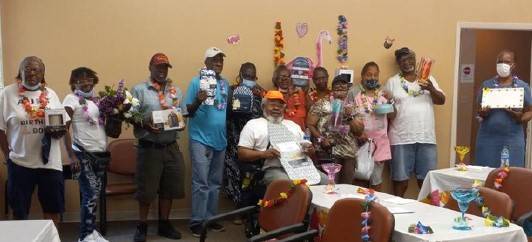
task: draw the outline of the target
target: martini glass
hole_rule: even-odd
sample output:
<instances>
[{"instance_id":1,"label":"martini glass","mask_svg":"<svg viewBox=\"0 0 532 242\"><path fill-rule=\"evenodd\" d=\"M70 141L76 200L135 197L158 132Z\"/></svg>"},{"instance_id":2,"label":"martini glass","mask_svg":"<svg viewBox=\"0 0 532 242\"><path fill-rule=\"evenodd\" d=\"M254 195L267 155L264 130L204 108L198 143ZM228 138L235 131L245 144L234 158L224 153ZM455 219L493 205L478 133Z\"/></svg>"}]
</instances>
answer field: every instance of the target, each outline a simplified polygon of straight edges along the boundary
<instances>
[{"instance_id":1,"label":"martini glass","mask_svg":"<svg viewBox=\"0 0 532 242\"><path fill-rule=\"evenodd\" d=\"M455 222L452 229L461 230L471 230L471 226L468 225L465 217L465 213L468 209L470 202L474 200L479 196L479 192L477 188L458 188L451 191L451 196L457 201L459 208L461 212L461 216L454 219Z\"/></svg>"},{"instance_id":2,"label":"martini glass","mask_svg":"<svg viewBox=\"0 0 532 242\"><path fill-rule=\"evenodd\" d=\"M323 169L327 174L328 178L328 183L325 190L325 193L329 194L331 193L335 193L335 178L337 173L341 170L342 166L342 165L335 163L326 163L321 165Z\"/></svg>"}]
</instances>

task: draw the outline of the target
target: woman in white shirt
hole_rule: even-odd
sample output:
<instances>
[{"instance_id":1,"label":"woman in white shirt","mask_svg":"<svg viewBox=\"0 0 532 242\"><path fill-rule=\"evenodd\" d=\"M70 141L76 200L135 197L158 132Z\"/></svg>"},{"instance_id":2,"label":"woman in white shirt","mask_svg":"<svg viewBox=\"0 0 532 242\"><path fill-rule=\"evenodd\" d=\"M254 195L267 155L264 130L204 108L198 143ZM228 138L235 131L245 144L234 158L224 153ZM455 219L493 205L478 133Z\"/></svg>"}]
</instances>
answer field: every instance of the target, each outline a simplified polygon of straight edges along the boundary
<instances>
[{"instance_id":1,"label":"woman in white shirt","mask_svg":"<svg viewBox=\"0 0 532 242\"><path fill-rule=\"evenodd\" d=\"M107 241L96 230L96 207L102 186L102 181L109 158L109 153L106 152L107 146L107 139L103 123L99 116L98 100L94 93L94 87L98 82L98 78L93 70L85 67L80 67L72 71L69 84L70 84L72 92L65 97L63 104L72 120L72 133L73 143L69 136L66 140L67 145L72 143L67 150L72 163L73 170L78 178L81 195L80 233L79 237L79 241Z\"/></svg>"},{"instance_id":2,"label":"woman in white shirt","mask_svg":"<svg viewBox=\"0 0 532 242\"><path fill-rule=\"evenodd\" d=\"M64 181L62 171L62 165L60 149L60 139L66 132L65 126L58 126L54 129L45 126L45 110L52 109L63 109L60 101L55 92L47 86L44 78L45 70L44 64L40 58L33 56L25 58L20 65L16 83L6 86L0 93L0 146L7 162L8 183L7 192L9 204L13 211L14 218L18 220L27 219L31 205L33 191L38 187L38 196L45 219L52 219L57 226L60 219L60 215L64 210ZM69 121L68 117L64 115L62 120Z\"/></svg>"}]
</instances>

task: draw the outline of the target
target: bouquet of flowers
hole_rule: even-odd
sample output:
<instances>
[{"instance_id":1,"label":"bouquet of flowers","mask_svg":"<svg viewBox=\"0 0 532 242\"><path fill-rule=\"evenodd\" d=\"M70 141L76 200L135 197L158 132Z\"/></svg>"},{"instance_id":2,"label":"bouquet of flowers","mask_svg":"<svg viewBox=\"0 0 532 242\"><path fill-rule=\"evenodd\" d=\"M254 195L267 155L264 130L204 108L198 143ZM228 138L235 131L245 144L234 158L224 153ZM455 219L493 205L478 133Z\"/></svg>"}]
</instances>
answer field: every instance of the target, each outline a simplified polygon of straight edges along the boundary
<instances>
[{"instance_id":1,"label":"bouquet of flowers","mask_svg":"<svg viewBox=\"0 0 532 242\"><path fill-rule=\"evenodd\" d=\"M98 107L100 111L100 118L105 125L105 129L108 136L116 138L120 135L122 122L125 121L132 124L142 122L143 116L139 109L139 100L133 97L129 91L125 87L125 80L120 80L116 89L110 86L105 86L104 91L99 92L100 100L98 104Z\"/></svg>"}]
</instances>

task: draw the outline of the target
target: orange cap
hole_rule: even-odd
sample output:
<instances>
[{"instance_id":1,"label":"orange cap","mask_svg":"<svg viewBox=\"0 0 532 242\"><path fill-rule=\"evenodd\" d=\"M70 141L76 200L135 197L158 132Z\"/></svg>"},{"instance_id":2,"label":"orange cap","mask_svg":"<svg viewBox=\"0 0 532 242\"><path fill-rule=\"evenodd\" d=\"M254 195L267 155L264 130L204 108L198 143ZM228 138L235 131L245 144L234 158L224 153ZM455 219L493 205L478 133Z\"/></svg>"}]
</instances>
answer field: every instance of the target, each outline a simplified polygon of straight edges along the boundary
<instances>
[{"instance_id":1,"label":"orange cap","mask_svg":"<svg viewBox=\"0 0 532 242\"><path fill-rule=\"evenodd\" d=\"M283 94L279 91L274 90L270 90L269 92L268 90L264 97L269 100L280 100L284 102L285 102Z\"/></svg>"}]
</instances>

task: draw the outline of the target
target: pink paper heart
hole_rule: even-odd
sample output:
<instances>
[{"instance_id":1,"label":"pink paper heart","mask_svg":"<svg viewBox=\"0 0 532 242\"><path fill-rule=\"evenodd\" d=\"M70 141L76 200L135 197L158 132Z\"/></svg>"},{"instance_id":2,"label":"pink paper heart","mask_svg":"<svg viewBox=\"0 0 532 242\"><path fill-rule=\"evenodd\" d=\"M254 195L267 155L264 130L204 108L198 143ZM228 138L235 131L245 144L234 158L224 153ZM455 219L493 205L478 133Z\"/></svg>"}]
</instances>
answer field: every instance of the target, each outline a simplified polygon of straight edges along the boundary
<instances>
[{"instance_id":1,"label":"pink paper heart","mask_svg":"<svg viewBox=\"0 0 532 242\"><path fill-rule=\"evenodd\" d=\"M307 34L308 30L308 24L306 23L297 23L296 27L296 31L297 33L299 38L302 38Z\"/></svg>"}]
</instances>

